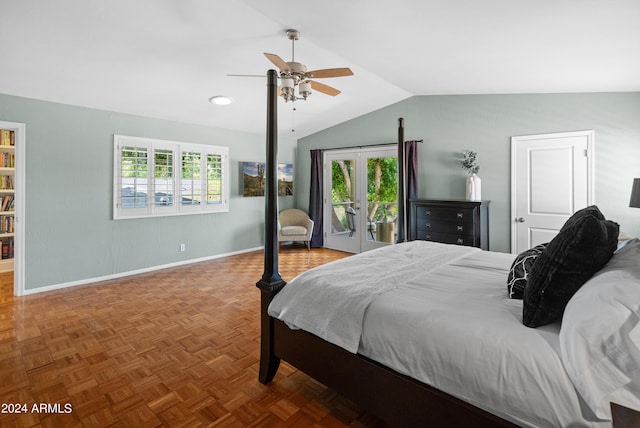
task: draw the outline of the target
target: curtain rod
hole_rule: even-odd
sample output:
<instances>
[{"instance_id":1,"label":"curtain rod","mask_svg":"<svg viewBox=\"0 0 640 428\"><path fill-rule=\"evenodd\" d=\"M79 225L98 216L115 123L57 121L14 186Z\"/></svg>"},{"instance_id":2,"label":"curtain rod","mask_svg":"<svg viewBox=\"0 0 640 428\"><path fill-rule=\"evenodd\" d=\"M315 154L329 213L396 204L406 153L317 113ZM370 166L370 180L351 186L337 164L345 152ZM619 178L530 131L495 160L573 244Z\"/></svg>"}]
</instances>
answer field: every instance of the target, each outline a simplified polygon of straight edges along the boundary
<instances>
[{"instance_id":1,"label":"curtain rod","mask_svg":"<svg viewBox=\"0 0 640 428\"><path fill-rule=\"evenodd\" d=\"M322 151L330 150L351 149L359 148L359 149L363 148L376 147L386 146L397 145L397 141L392 143L387 143L368 145L349 146L343 147L324 148L320 150L324 150ZM409 141L415 141L419 143L423 143L422 139L418 140L406 140ZM315 149L311 149L309 150L313 150Z\"/></svg>"}]
</instances>

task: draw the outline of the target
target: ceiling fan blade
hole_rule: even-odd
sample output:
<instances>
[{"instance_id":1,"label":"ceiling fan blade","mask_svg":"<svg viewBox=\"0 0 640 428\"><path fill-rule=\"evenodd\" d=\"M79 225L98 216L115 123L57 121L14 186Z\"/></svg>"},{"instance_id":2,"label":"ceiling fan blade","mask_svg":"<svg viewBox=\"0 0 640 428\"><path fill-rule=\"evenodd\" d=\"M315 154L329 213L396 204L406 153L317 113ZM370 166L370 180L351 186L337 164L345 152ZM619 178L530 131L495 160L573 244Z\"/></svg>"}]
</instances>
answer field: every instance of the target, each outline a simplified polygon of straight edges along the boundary
<instances>
[{"instance_id":1,"label":"ceiling fan blade","mask_svg":"<svg viewBox=\"0 0 640 428\"><path fill-rule=\"evenodd\" d=\"M325 69L310 71L306 73L307 76L313 78L324 78L337 77L350 76L354 73L348 68L333 68L331 69Z\"/></svg>"},{"instance_id":2,"label":"ceiling fan blade","mask_svg":"<svg viewBox=\"0 0 640 428\"><path fill-rule=\"evenodd\" d=\"M317 90L315 91L321 92L327 95L333 96L337 96L342 92L330 86L314 81L309 80L308 82L311 84L312 89Z\"/></svg>"},{"instance_id":3,"label":"ceiling fan blade","mask_svg":"<svg viewBox=\"0 0 640 428\"><path fill-rule=\"evenodd\" d=\"M290 71L290 68L288 64L281 58L277 55L276 54L264 53L265 56L275 65L281 70L284 71Z\"/></svg>"}]
</instances>

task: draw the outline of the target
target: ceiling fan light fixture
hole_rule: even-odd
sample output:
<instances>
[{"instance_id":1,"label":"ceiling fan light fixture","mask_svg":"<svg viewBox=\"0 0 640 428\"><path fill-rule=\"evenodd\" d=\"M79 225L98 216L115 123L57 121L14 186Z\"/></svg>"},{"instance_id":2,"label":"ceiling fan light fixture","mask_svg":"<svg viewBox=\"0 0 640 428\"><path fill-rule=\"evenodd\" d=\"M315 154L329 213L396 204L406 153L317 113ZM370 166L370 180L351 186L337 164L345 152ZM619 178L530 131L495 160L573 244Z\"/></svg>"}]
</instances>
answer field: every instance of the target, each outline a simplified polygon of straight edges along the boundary
<instances>
[{"instance_id":1,"label":"ceiling fan light fixture","mask_svg":"<svg viewBox=\"0 0 640 428\"><path fill-rule=\"evenodd\" d=\"M311 84L305 81L300 83L298 87L299 94L305 101L311 94Z\"/></svg>"},{"instance_id":2,"label":"ceiling fan light fixture","mask_svg":"<svg viewBox=\"0 0 640 428\"><path fill-rule=\"evenodd\" d=\"M281 77L281 85L280 94L286 102L289 101L295 101L295 96L294 89L295 83L293 78L289 77Z\"/></svg>"},{"instance_id":3,"label":"ceiling fan light fixture","mask_svg":"<svg viewBox=\"0 0 640 428\"><path fill-rule=\"evenodd\" d=\"M216 105L225 106L233 103L234 101L235 100L231 97L222 95L216 95L218 96L214 96L209 99L209 102Z\"/></svg>"}]
</instances>

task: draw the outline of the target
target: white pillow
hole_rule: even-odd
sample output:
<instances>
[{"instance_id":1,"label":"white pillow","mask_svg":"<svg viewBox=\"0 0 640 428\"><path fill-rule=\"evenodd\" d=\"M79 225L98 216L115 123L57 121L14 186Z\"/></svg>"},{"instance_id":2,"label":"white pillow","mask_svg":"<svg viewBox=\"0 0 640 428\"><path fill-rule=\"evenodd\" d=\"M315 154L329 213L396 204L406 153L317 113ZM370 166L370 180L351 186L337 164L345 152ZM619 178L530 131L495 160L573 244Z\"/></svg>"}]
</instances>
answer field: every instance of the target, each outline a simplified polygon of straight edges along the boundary
<instances>
[{"instance_id":1,"label":"white pillow","mask_svg":"<svg viewBox=\"0 0 640 428\"><path fill-rule=\"evenodd\" d=\"M610 419L610 400L640 410L640 240L634 239L615 253L607 264L579 289L566 306L559 336L563 363L572 382L584 400L600 419Z\"/></svg>"}]
</instances>

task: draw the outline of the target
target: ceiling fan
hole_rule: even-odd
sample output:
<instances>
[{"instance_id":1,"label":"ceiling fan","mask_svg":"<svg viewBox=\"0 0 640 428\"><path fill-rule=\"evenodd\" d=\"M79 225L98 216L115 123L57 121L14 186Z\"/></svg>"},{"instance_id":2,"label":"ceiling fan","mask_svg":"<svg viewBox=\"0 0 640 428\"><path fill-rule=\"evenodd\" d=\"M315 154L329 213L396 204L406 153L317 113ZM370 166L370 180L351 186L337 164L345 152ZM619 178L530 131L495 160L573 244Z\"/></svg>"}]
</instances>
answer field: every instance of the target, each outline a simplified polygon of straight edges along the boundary
<instances>
[{"instance_id":1,"label":"ceiling fan","mask_svg":"<svg viewBox=\"0 0 640 428\"><path fill-rule=\"evenodd\" d=\"M306 100L311 94L312 89L330 96L336 96L342 92L328 85L310 79L350 76L354 73L348 68L336 68L307 71L306 65L295 61L295 41L300 38L300 31L289 28L286 32L287 36L292 42L292 60L288 62L283 60L279 55L268 53L263 53L279 70L279 75L281 82L279 93L286 101L294 101L297 99L302 99ZM296 86L298 89L298 96L295 90ZM233 76L243 76L241 75L230 75Z\"/></svg>"}]
</instances>

